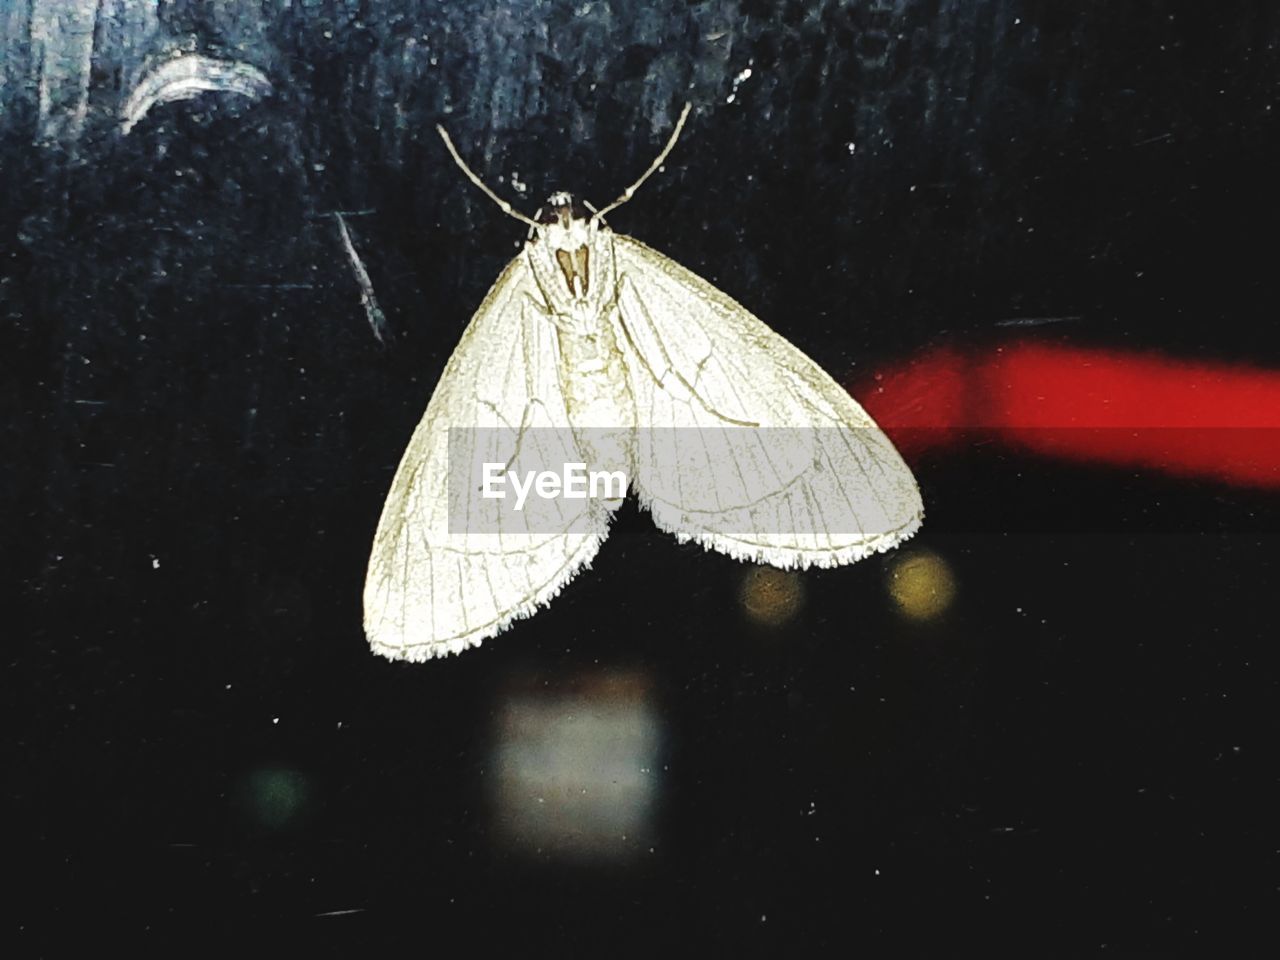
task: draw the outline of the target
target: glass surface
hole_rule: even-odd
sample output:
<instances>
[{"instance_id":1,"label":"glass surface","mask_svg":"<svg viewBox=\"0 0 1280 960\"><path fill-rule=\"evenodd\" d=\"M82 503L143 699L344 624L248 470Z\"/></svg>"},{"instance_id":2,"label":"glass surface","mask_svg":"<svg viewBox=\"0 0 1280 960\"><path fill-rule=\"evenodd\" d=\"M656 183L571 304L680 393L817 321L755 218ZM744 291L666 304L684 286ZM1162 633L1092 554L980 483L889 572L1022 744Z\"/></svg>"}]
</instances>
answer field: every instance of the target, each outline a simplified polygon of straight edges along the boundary
<instances>
[{"instance_id":1,"label":"glass surface","mask_svg":"<svg viewBox=\"0 0 1280 960\"><path fill-rule=\"evenodd\" d=\"M26 955L75 937L271 927L353 948L385 933L423 950L563 947L624 954L671 945L795 952L1004 944L1046 950L1210 948L1275 941L1276 546L1280 396L1276 253L1280 24L1273 3L1164 7L945 0L789 2L174 2L0 3L0 392L5 454L3 563L15 615L4 658L10 875L5 930ZM914 470L926 505L924 528L901 548L838 569L789 573L740 563L658 532L634 500L621 508L599 557L546 608L464 655L413 665L373 656L361 630L361 595L372 536L396 465L469 318L527 234L464 178L433 129L439 122L484 182L528 217L557 189L606 205L660 151L685 100L694 108L675 151L610 223L713 283L810 356L879 420Z\"/></svg>"}]
</instances>

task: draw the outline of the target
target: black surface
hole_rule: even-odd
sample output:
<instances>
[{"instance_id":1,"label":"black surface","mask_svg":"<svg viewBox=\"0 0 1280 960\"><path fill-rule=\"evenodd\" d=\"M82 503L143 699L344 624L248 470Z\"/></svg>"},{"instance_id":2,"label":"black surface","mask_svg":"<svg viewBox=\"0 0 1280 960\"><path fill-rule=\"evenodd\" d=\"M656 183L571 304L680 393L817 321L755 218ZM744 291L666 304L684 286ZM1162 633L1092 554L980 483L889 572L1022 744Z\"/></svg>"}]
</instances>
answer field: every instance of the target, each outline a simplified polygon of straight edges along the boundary
<instances>
[{"instance_id":1,"label":"black surface","mask_svg":"<svg viewBox=\"0 0 1280 960\"><path fill-rule=\"evenodd\" d=\"M480 174L529 214L555 188L606 203L647 164L687 98L695 112L666 168L609 221L724 288L846 383L939 342L984 343L1008 317L1080 317L1042 330L1050 340L1276 365L1279 24L1275 5L959 2L833 3L333 3L201 4L99 5L83 101L49 107L57 40L31 38L43 4L5 5L1 218L5 577L16 625L5 646L7 860L6 937L32 952L67 934L236 928L249 921L327 937L408 934L422 950L504 943L627 952L679 942L774 951L1013 944L1036 951L1273 946L1277 891L1275 498L1216 485L963 450L916 465L930 515L913 546L945 557L959 586L948 616L924 628L896 618L883 586L893 555L809 576L801 615L773 632L749 626L736 601L744 566L654 533L632 510L595 562L549 609L460 659L395 665L370 655L360 629L360 593L370 540L392 471L465 322L525 233L464 182L432 130L441 121ZM596 666L637 668L651 677L664 728L658 849L638 866L604 869L520 856L493 839L490 736L506 681L525 670L556 679ZM255 63L277 88L259 104L220 93L159 106L124 137L115 118L147 58L181 46ZM389 321L390 343L375 342L332 218L331 210L373 211L348 220ZM303 801L275 820L253 804L254 783L281 769Z\"/></svg>"}]
</instances>

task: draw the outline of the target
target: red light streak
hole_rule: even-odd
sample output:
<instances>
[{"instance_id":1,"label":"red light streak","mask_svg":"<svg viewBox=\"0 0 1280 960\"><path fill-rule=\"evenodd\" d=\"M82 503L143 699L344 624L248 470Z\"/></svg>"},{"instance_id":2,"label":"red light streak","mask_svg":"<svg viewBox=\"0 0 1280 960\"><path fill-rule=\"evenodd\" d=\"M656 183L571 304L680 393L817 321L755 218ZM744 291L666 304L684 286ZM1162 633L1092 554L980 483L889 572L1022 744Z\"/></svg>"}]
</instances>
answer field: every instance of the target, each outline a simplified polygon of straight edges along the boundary
<instances>
[{"instance_id":1,"label":"red light streak","mask_svg":"<svg viewBox=\"0 0 1280 960\"><path fill-rule=\"evenodd\" d=\"M1157 355L1017 341L985 349L938 348L881 373L853 391L910 461L925 453L992 439L1008 448L1068 459L1146 469L1180 476L1205 477L1252 487L1280 487L1280 373L1243 365L1169 358Z\"/></svg>"}]
</instances>

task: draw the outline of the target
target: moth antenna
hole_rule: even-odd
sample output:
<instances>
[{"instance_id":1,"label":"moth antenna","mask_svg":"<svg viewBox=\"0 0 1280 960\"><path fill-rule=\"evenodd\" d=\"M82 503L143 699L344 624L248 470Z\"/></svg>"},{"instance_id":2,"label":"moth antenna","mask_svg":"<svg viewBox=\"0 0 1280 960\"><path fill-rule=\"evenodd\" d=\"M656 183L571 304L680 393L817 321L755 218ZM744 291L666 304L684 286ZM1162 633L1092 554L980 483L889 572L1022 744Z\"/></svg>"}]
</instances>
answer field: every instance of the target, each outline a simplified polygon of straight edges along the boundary
<instances>
[{"instance_id":1,"label":"moth antenna","mask_svg":"<svg viewBox=\"0 0 1280 960\"><path fill-rule=\"evenodd\" d=\"M469 167L461 157L443 126L437 124L436 129L443 140L452 158L469 180L478 187L506 214L536 229L539 226L537 222L516 210L506 201L500 197L483 182Z\"/></svg>"},{"instance_id":2,"label":"moth antenna","mask_svg":"<svg viewBox=\"0 0 1280 960\"><path fill-rule=\"evenodd\" d=\"M606 214L631 199L635 192L662 164L673 149L685 123L691 108L691 104L686 102L673 131L667 143L661 152L642 175L614 201L593 215L592 220L599 220Z\"/></svg>"},{"instance_id":3,"label":"moth antenna","mask_svg":"<svg viewBox=\"0 0 1280 960\"><path fill-rule=\"evenodd\" d=\"M599 212L595 206L583 198L580 201L587 210L592 214L591 221L592 223L601 222Z\"/></svg>"}]
</instances>

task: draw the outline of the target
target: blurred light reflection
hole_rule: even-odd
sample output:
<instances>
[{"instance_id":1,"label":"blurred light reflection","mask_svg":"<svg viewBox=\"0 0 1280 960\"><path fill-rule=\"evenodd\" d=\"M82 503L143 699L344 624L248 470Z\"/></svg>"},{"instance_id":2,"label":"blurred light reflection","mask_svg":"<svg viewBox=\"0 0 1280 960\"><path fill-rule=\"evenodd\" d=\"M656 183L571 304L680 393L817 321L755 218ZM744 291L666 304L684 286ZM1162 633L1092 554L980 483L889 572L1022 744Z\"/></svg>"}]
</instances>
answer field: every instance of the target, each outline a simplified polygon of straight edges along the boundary
<instances>
[{"instance_id":1,"label":"blurred light reflection","mask_svg":"<svg viewBox=\"0 0 1280 960\"><path fill-rule=\"evenodd\" d=\"M311 792L309 778L302 772L296 769L280 767L264 767L252 771L242 780L240 792L241 801L251 819L260 826L269 829L280 829L291 825L307 805Z\"/></svg>"},{"instance_id":2,"label":"blurred light reflection","mask_svg":"<svg viewBox=\"0 0 1280 960\"><path fill-rule=\"evenodd\" d=\"M553 688L530 679L512 686L498 709L494 755L494 834L511 850L568 860L626 860L650 852L655 842L654 811L658 787L659 721L649 696L649 679L639 671L586 673Z\"/></svg>"},{"instance_id":3,"label":"blurred light reflection","mask_svg":"<svg viewBox=\"0 0 1280 960\"><path fill-rule=\"evenodd\" d=\"M799 612L804 600L804 585L801 576L796 572L758 565L748 570L743 577L739 598L744 611L750 619L764 626L776 627L788 622Z\"/></svg>"},{"instance_id":4,"label":"blurred light reflection","mask_svg":"<svg viewBox=\"0 0 1280 960\"><path fill-rule=\"evenodd\" d=\"M927 453L992 441L1011 448L1070 460L1136 467L1177 476L1206 477L1245 487L1280 488L1280 445L1275 440L1280 421L1280 371L1237 364L1110 349L1085 348L1017 338L1005 344L967 348L943 347L927 351L875 376L873 381L855 386L853 392L910 463Z\"/></svg>"},{"instance_id":5,"label":"blurred light reflection","mask_svg":"<svg viewBox=\"0 0 1280 960\"><path fill-rule=\"evenodd\" d=\"M887 584L889 593L899 612L908 619L915 621L931 621L943 615L952 604L956 593L956 581L949 565L941 556L929 551L915 551L895 558L890 566Z\"/></svg>"}]
</instances>

